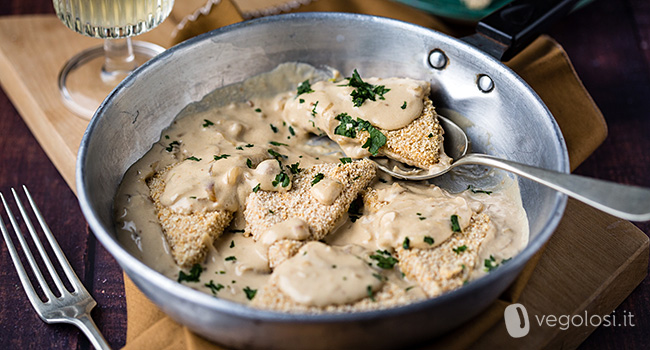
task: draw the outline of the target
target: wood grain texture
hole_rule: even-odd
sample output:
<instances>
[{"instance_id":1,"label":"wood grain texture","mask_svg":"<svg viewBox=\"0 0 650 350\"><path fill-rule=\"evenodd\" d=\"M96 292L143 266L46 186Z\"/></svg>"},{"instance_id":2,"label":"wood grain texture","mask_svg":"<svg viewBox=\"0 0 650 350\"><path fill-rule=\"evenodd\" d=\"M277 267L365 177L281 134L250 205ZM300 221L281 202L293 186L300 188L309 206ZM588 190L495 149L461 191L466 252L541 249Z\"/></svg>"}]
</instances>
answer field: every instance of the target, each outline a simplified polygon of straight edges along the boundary
<instances>
[{"instance_id":1,"label":"wood grain texture","mask_svg":"<svg viewBox=\"0 0 650 350\"><path fill-rule=\"evenodd\" d=\"M650 74L650 3L646 0L626 0L612 1L600 0L571 15L553 28L550 34L563 45L584 83L608 121L609 137L596 153L577 169L577 173L619 182L650 186ZM113 259L88 231L73 193L36 141L4 92L0 93L0 191L6 194L9 187L27 183L72 265L100 304L92 314L112 346L119 349L125 342L126 312L121 271ZM57 349L88 349L92 348L76 328L68 325L47 325L39 320L25 297L3 243L0 247L0 319L0 349L40 348ZM646 279L615 311L620 315L627 311L635 315L636 327L601 327L585 340L581 347L592 349L650 348L650 279ZM0 15L53 13L51 0L2 0L0 4ZM623 275L610 283L626 282L639 276ZM599 299L594 299L588 307L607 313L599 308ZM650 223L636 224L647 234L650 230ZM578 337L563 346L574 347L580 342ZM568 271L569 276L581 277L581 271ZM571 254L569 245L558 250L565 254ZM611 299L624 298L613 289ZM624 233L612 225L612 235ZM558 270L550 261L546 271ZM562 303L563 295L552 297ZM34 51L34 55L51 54Z\"/></svg>"}]
</instances>

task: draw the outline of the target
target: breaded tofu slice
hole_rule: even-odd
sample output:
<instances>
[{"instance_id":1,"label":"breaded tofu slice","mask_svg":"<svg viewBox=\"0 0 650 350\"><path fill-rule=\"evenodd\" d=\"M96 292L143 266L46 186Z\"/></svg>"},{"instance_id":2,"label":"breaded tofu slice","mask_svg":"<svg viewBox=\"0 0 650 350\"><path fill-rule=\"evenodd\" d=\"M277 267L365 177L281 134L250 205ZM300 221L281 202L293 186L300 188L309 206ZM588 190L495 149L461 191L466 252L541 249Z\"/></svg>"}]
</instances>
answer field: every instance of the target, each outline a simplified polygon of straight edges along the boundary
<instances>
[{"instance_id":1,"label":"breaded tofu slice","mask_svg":"<svg viewBox=\"0 0 650 350\"><path fill-rule=\"evenodd\" d=\"M462 286L468 279L471 273L479 262L479 250L481 245L490 232L496 229L487 214L473 212L469 225L464 231L454 233L441 245L431 249L421 249L415 248L405 249L401 246L396 247L396 254L399 261L398 265L406 277L417 282L429 297L434 297ZM376 191L370 188L365 191L363 196L364 206L370 213L375 212L387 203L379 200Z\"/></svg>"},{"instance_id":2,"label":"breaded tofu slice","mask_svg":"<svg viewBox=\"0 0 650 350\"><path fill-rule=\"evenodd\" d=\"M281 263L295 255L299 250L306 242L302 241L294 240L290 239L286 239L275 242L271 245L268 250L268 255L269 267L272 269L281 264Z\"/></svg>"},{"instance_id":3,"label":"breaded tofu slice","mask_svg":"<svg viewBox=\"0 0 650 350\"><path fill-rule=\"evenodd\" d=\"M363 159L346 163L334 163L318 164L305 169L294 176L291 190L284 192L277 192L260 190L250 194L247 199L244 215L247 224L246 229L246 234L252 235L256 242L272 226L291 218L298 218L306 222L309 228L310 236L309 240L319 240L324 238L335 226L337 222L347 211L351 203L368 184L375 178L376 172L375 164L367 159ZM329 183L338 185L318 191L319 187ZM323 195L332 197L322 199Z\"/></svg>"},{"instance_id":4,"label":"breaded tofu slice","mask_svg":"<svg viewBox=\"0 0 650 350\"><path fill-rule=\"evenodd\" d=\"M366 297L351 304L337 305L329 305L324 307L310 306L298 303L283 293L272 275L271 279L267 283L258 293L256 297L251 301L251 306L264 309L292 313L341 313L365 311L390 308L411 303L423 299L423 294L407 289L402 288L395 284L388 281L371 297Z\"/></svg>"},{"instance_id":5,"label":"breaded tofu slice","mask_svg":"<svg viewBox=\"0 0 650 350\"><path fill-rule=\"evenodd\" d=\"M489 216L483 213L475 213L470 220L470 225L462 232L454 233L449 239L439 246L433 249L405 249L399 246L396 250L400 269L408 278L417 282L429 297L435 297L444 293L461 287L468 279L471 273L479 263L479 248L491 230L495 229L491 223Z\"/></svg>"},{"instance_id":6,"label":"breaded tofu slice","mask_svg":"<svg viewBox=\"0 0 650 350\"><path fill-rule=\"evenodd\" d=\"M379 154L384 155L389 158L394 159L419 168L428 169L438 164L442 161L449 162L449 157L440 157L444 154L443 147L443 137L444 131L439 123L435 109L432 102L428 97L424 97L423 101L424 107L421 115L403 128L395 130L385 130L378 128L387 138L386 144L379 149ZM360 132L358 137L360 138L360 143L364 144L369 136L369 132Z\"/></svg>"},{"instance_id":7,"label":"breaded tofu slice","mask_svg":"<svg viewBox=\"0 0 650 350\"><path fill-rule=\"evenodd\" d=\"M221 235L232 219L233 215L230 211L219 210L208 212L185 214L176 213L170 208L161 204L160 200L165 188L164 174L174 166L172 165L152 177L148 182L151 197L163 230L164 235L171 250L171 254L178 265L186 268L203 261L210 245Z\"/></svg>"}]
</instances>

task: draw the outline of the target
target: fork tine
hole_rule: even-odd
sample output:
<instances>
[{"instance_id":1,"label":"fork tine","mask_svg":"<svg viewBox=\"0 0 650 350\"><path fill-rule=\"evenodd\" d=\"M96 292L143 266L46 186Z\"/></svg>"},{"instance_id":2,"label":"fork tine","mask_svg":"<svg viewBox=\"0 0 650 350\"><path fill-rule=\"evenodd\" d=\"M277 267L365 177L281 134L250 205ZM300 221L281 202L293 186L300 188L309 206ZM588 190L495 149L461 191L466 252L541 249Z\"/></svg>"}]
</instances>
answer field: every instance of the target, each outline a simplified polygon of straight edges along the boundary
<instances>
[{"instance_id":1,"label":"fork tine","mask_svg":"<svg viewBox=\"0 0 650 350\"><path fill-rule=\"evenodd\" d=\"M41 257L45 264L48 271L58 290L60 295L63 295L65 287L64 286L49 258L43 246L33 225L31 220L28 215L22 203L15 190L12 188L11 190L15 200L17 206L22 216L24 223L25 223L35 245Z\"/></svg>"},{"instance_id":2,"label":"fork tine","mask_svg":"<svg viewBox=\"0 0 650 350\"><path fill-rule=\"evenodd\" d=\"M69 263L63 252L44 219L39 209L35 203L31 195L26 186L22 185L23 189L34 213L61 267L66 275L69 282L73 287L75 292L84 292L86 291L76 274ZM62 293L61 289L65 289L57 272L55 271L50 259L45 253L42 243L34 237L38 247L54 279L56 277L55 282ZM36 234L32 224L26 219L31 233L35 236ZM23 213L23 217L27 217L22 204L20 204L21 212ZM13 195L17 197L15 191Z\"/></svg>"},{"instance_id":3,"label":"fork tine","mask_svg":"<svg viewBox=\"0 0 650 350\"><path fill-rule=\"evenodd\" d=\"M54 297L43 277L27 244L15 218L5 199L1 192L0 196L8 217L14 229L16 235L23 249L23 251L42 289L48 300L54 299ZM7 229L3 222L2 227L3 235L11 253L12 259L18 271L19 277L24 289L27 294L30 301L34 307L38 310L37 305L42 302L36 294L34 287L29 279L23 266L19 258L13 242L10 237Z\"/></svg>"}]
</instances>

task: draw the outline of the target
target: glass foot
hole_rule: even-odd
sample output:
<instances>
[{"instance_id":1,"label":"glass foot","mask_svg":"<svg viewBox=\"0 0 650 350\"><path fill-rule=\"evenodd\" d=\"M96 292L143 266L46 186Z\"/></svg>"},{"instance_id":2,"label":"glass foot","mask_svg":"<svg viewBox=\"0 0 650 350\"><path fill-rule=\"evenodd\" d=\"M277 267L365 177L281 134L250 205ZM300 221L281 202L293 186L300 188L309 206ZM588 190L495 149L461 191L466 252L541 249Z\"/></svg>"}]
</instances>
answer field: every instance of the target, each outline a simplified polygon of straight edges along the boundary
<instances>
[{"instance_id":1,"label":"glass foot","mask_svg":"<svg viewBox=\"0 0 650 350\"><path fill-rule=\"evenodd\" d=\"M131 73L132 69L108 73L104 69L106 61L104 46L99 46L82 51L70 59L64 66L59 74L58 85L64 103L67 108L83 119L90 120L101 103L108 95L127 75ZM132 68L134 69L165 50L163 48L152 43L133 41L133 63Z\"/></svg>"}]
</instances>

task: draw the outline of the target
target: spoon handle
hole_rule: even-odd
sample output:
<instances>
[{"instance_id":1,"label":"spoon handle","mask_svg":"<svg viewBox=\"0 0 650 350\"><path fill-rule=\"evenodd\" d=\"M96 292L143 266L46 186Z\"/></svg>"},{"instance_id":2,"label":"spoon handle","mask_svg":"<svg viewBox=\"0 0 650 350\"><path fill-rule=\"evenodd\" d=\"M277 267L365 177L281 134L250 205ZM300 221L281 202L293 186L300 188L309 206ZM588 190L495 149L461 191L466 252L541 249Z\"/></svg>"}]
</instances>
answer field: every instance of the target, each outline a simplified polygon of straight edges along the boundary
<instances>
[{"instance_id":1,"label":"spoon handle","mask_svg":"<svg viewBox=\"0 0 650 350\"><path fill-rule=\"evenodd\" d=\"M554 189L600 210L620 218L633 221L650 221L650 189L634 186L626 185L575 175L557 172L527 165L482 154L468 154L463 158L457 160L454 165L475 164L499 168L529 179Z\"/></svg>"}]
</instances>

